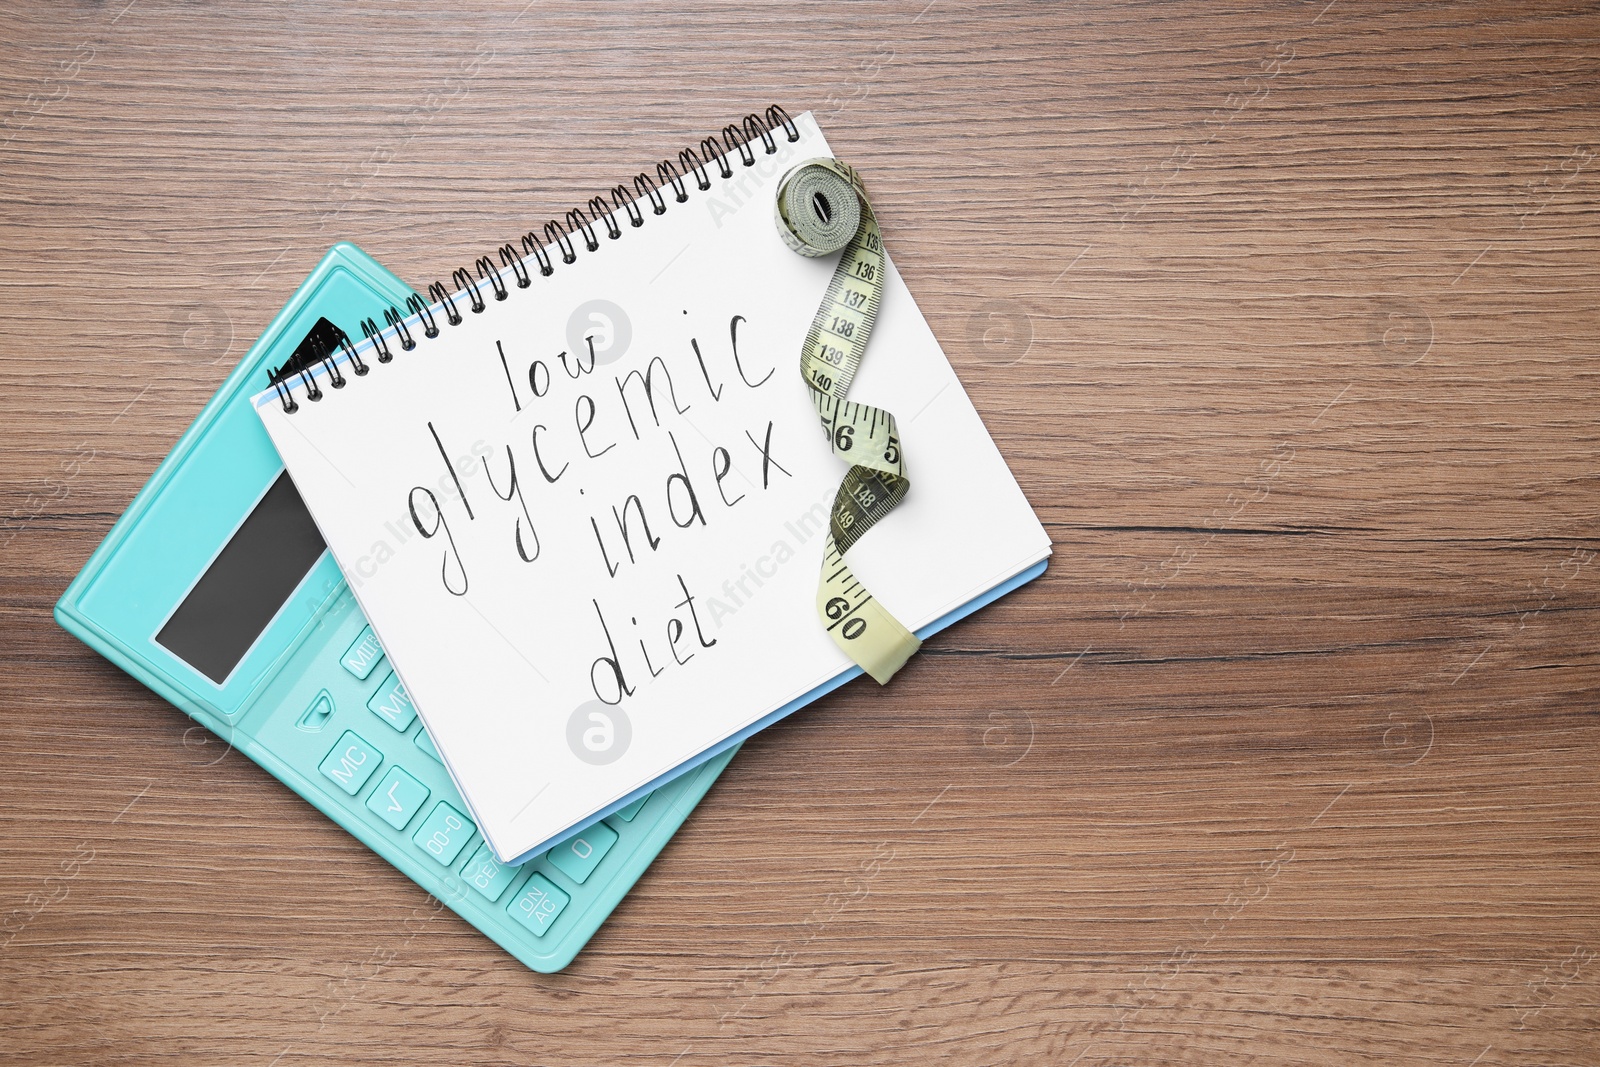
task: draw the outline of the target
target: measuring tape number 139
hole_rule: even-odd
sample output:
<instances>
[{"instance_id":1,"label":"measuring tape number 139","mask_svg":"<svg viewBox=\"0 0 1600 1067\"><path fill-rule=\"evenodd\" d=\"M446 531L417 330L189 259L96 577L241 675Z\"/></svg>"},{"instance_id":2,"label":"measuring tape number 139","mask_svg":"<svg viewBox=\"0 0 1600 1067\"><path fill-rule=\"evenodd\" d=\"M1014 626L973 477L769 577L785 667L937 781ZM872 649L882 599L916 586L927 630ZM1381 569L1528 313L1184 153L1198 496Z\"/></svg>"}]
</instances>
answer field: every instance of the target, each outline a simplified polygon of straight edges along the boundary
<instances>
[{"instance_id":1,"label":"measuring tape number 139","mask_svg":"<svg viewBox=\"0 0 1600 1067\"><path fill-rule=\"evenodd\" d=\"M845 399L860 364L883 296L885 261L880 232L861 179L854 169L833 158L816 158L795 166L779 182L776 209L779 232L792 250L812 258L844 250L801 349L801 369L834 454L851 464L837 492L831 512L817 604L823 623L838 646L880 684L885 684L922 643L887 611L852 574L843 554L906 497L909 482L894 418L889 412Z\"/></svg>"}]
</instances>

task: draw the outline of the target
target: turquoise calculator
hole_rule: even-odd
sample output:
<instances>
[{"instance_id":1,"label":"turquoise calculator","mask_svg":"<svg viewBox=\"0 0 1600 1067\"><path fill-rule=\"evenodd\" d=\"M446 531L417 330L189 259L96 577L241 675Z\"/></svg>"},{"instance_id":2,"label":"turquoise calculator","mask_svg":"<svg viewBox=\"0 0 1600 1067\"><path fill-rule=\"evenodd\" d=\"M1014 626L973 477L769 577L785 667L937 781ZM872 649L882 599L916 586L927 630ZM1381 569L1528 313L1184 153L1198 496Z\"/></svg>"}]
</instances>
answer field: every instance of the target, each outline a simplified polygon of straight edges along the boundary
<instances>
[{"instance_id":1,"label":"turquoise calculator","mask_svg":"<svg viewBox=\"0 0 1600 1067\"><path fill-rule=\"evenodd\" d=\"M313 362L372 322L419 302L411 289L352 244L332 248L177 443L59 600L54 615L63 627L248 756L529 967L547 973L567 966L678 828L734 755L726 751L520 866L501 865L478 834L445 768L249 402L272 373Z\"/></svg>"}]
</instances>

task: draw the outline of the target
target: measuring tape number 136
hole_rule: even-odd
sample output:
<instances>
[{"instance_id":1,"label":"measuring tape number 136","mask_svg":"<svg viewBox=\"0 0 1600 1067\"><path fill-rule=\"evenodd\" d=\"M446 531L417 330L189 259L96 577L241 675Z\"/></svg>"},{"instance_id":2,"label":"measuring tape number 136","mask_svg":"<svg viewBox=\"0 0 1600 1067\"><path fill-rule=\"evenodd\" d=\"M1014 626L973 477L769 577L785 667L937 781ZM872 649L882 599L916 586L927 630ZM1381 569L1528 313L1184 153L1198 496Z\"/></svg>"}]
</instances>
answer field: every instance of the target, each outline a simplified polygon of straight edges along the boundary
<instances>
[{"instance_id":1,"label":"measuring tape number 136","mask_svg":"<svg viewBox=\"0 0 1600 1067\"><path fill-rule=\"evenodd\" d=\"M844 250L801 349L801 369L834 454L851 464L837 492L831 512L817 604L823 623L838 646L880 684L885 684L922 643L887 611L852 574L843 555L905 497L910 486L894 418L889 412L845 399L860 364L883 296L885 261L880 232L861 179L854 169L833 158L816 158L797 165L782 178L778 188L776 210L779 233L792 250L813 258Z\"/></svg>"}]
</instances>

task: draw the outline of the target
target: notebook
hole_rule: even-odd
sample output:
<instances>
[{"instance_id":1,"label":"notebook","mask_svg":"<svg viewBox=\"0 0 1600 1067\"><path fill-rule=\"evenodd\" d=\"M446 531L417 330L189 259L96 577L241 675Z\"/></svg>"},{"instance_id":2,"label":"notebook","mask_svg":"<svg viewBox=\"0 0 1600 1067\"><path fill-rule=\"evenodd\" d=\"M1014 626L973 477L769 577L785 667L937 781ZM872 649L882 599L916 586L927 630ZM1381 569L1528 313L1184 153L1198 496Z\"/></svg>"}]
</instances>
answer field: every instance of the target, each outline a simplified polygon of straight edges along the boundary
<instances>
[{"instance_id":1,"label":"notebook","mask_svg":"<svg viewBox=\"0 0 1600 1067\"><path fill-rule=\"evenodd\" d=\"M770 109L601 198L429 288L431 306L396 309L362 325L366 338L286 374L252 402L492 850L507 863L531 856L851 674L854 668L820 623L815 600L830 505L846 466L831 453L797 363L801 344L828 286L835 260L796 255L778 234L773 208L779 179L800 161L833 155L813 117ZM911 481L910 496L848 553L852 570L910 630L930 628L1041 569L1051 544L891 262L867 355L849 397L896 414Z\"/></svg>"}]
</instances>

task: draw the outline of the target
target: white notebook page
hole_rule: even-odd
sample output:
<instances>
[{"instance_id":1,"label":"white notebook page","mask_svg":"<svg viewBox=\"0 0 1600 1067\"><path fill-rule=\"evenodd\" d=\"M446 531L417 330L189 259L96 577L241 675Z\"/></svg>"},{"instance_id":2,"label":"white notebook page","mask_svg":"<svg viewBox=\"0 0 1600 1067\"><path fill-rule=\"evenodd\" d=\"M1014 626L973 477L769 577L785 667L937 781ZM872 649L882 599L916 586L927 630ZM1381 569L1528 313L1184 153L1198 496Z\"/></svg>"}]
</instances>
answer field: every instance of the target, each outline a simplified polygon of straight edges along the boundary
<instances>
[{"instance_id":1,"label":"white notebook page","mask_svg":"<svg viewBox=\"0 0 1600 1067\"><path fill-rule=\"evenodd\" d=\"M493 851L508 861L533 849L850 666L819 623L814 603L829 504L846 467L831 454L798 369L800 346L838 257L810 260L787 249L774 226L773 205L778 178L799 161L832 153L809 113L794 144L778 128L774 155L756 141L753 167L730 153L733 175L702 192L690 176L685 204L667 186L660 216L644 198L639 228L618 210L619 239L595 223L599 249L590 253L579 230L571 265L553 245L551 276L530 257L527 289L507 269L503 302L481 281L482 313L458 294L459 326L434 307L440 333L402 352L393 330L384 332L394 361L380 365L369 343L357 347L371 371L335 391L318 368L323 399L311 403L298 377L290 382L299 409L290 415L272 389L256 398L257 410ZM849 552L853 571L908 628L918 629L1047 556L1050 543L892 264L878 321L850 396L897 415L912 488L905 502Z\"/></svg>"}]
</instances>

